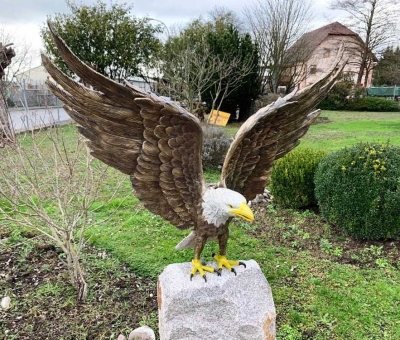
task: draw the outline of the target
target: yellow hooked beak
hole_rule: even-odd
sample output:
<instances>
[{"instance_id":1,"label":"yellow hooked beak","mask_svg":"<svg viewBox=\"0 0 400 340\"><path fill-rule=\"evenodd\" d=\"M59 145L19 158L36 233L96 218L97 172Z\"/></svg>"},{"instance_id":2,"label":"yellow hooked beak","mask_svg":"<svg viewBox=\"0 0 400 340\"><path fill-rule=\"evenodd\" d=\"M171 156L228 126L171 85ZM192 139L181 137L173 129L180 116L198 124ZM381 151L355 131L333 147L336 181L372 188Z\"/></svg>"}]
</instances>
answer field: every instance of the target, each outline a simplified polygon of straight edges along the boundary
<instances>
[{"instance_id":1,"label":"yellow hooked beak","mask_svg":"<svg viewBox=\"0 0 400 340\"><path fill-rule=\"evenodd\" d=\"M239 217L249 222L255 221L254 220L254 216L252 211L249 207L244 201L237 209L233 209L229 210L229 212L234 214Z\"/></svg>"}]
</instances>

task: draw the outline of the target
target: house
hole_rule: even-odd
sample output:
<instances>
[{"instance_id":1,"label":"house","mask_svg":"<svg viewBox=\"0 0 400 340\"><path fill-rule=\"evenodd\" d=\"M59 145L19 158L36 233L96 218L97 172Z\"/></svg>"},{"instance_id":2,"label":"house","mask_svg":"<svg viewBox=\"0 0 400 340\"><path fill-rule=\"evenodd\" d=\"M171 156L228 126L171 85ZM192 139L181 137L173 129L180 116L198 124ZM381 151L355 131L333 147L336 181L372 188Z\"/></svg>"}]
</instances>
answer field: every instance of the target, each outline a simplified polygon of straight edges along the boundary
<instances>
[{"instance_id":1,"label":"house","mask_svg":"<svg viewBox=\"0 0 400 340\"><path fill-rule=\"evenodd\" d=\"M40 65L40 66L35 67L20 73L16 74L16 78L19 83L25 82L25 86L28 88L43 88L46 80L49 75L44 66Z\"/></svg>"},{"instance_id":2,"label":"house","mask_svg":"<svg viewBox=\"0 0 400 340\"><path fill-rule=\"evenodd\" d=\"M313 84L326 73L327 73L333 63L342 44L345 46L345 56L349 60L343 71L346 78L356 82L361 61L360 44L365 44L360 36L339 22L335 22L304 34L288 51L288 54L292 56L292 60L295 60L297 75L297 84L300 89ZM371 86L372 80L372 67L367 76L367 87ZM282 79L281 85L287 85L288 81L288 77ZM365 72L361 83L364 84ZM293 74L293 66L289 74Z\"/></svg>"},{"instance_id":3,"label":"house","mask_svg":"<svg viewBox=\"0 0 400 340\"><path fill-rule=\"evenodd\" d=\"M61 105L53 94L48 89L45 83L49 74L44 67L41 65L19 73L15 75L16 80L15 84L19 86L11 92L9 99L11 106L22 107L43 107Z\"/></svg>"},{"instance_id":4,"label":"house","mask_svg":"<svg viewBox=\"0 0 400 340\"><path fill-rule=\"evenodd\" d=\"M136 76L130 76L132 77L128 77L126 80L133 85L141 89L146 92L149 92L155 89L156 87L156 81L155 81L151 79L147 81L144 78Z\"/></svg>"}]
</instances>

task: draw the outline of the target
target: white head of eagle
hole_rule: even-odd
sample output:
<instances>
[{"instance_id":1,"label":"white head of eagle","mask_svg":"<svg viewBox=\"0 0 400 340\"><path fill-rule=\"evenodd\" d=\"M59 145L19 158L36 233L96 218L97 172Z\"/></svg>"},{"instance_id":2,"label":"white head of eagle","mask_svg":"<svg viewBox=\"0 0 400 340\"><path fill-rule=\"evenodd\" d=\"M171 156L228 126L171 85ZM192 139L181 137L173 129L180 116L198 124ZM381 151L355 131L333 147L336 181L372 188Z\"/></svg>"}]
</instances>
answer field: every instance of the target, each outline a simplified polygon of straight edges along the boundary
<instances>
[{"instance_id":1,"label":"white head of eagle","mask_svg":"<svg viewBox=\"0 0 400 340\"><path fill-rule=\"evenodd\" d=\"M237 216L242 218L247 221L251 222L254 220L254 216L246 201L245 197L236 191L224 188L217 188L215 189L209 189L204 193L202 206L203 208L203 214L207 222L215 225L218 227L227 222L229 218Z\"/></svg>"}]
</instances>

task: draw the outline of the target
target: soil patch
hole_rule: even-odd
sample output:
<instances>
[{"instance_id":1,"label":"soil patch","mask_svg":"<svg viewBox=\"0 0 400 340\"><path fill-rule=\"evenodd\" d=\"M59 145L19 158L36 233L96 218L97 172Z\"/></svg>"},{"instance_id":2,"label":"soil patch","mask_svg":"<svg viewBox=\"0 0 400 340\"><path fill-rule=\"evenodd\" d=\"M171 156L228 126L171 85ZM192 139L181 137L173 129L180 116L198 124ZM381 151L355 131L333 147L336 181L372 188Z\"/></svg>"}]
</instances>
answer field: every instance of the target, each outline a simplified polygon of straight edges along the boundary
<instances>
[{"instance_id":1,"label":"soil patch","mask_svg":"<svg viewBox=\"0 0 400 340\"><path fill-rule=\"evenodd\" d=\"M257 221L261 221L254 230L247 231L253 236L257 238L261 238L269 245L275 247L285 247L308 252L314 257L318 258L327 259L344 264L351 264L363 268L381 268L390 265L400 269L400 240L374 241L355 240L342 233L336 226L329 224L321 218L317 209L310 209L302 212L284 209L275 210L271 207L257 206Z\"/></svg>"},{"instance_id":2,"label":"soil patch","mask_svg":"<svg viewBox=\"0 0 400 340\"><path fill-rule=\"evenodd\" d=\"M157 317L156 286L155 280L140 277L102 251L90 247L86 248L82 261L87 263L87 273L86 278L89 285L89 293L87 301L83 304L76 303L76 292L69 284L67 272L61 260L62 252L54 246L44 243L27 241L20 245L8 247L0 252L0 279L1 297L6 295L11 297L11 306L7 311L0 310L0 339L53 339L116 339L121 333L126 335L141 324L147 324L154 328Z\"/></svg>"}]
</instances>

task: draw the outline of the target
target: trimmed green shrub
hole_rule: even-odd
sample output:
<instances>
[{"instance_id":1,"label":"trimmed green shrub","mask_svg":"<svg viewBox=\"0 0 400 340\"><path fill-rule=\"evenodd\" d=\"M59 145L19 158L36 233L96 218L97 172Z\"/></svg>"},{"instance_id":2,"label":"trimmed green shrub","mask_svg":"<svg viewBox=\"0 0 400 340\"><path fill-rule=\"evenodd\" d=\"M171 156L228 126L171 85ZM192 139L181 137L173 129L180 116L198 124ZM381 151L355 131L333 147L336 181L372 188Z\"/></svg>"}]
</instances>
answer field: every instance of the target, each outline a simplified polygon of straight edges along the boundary
<instances>
[{"instance_id":1,"label":"trimmed green shrub","mask_svg":"<svg viewBox=\"0 0 400 340\"><path fill-rule=\"evenodd\" d=\"M374 143L361 143L355 146L334 152L324 157L318 166L315 177L315 192L322 216L327 220L341 228L346 233L355 238L372 240L396 238L400 236L400 148L386 144Z\"/></svg>"},{"instance_id":2,"label":"trimmed green shrub","mask_svg":"<svg viewBox=\"0 0 400 340\"><path fill-rule=\"evenodd\" d=\"M395 112L400 111L400 105L395 101L382 98L374 97L365 97L359 99L350 101L348 105L348 109L354 111L362 111L383 112Z\"/></svg>"},{"instance_id":3,"label":"trimmed green shrub","mask_svg":"<svg viewBox=\"0 0 400 340\"><path fill-rule=\"evenodd\" d=\"M335 84L334 86L325 99L320 103L319 108L325 110L339 110L360 111L383 112L395 112L400 111L400 106L396 101L388 100L376 97L367 97L365 87L354 85L353 81L344 80Z\"/></svg>"},{"instance_id":4,"label":"trimmed green shrub","mask_svg":"<svg viewBox=\"0 0 400 340\"><path fill-rule=\"evenodd\" d=\"M299 208L311 205L315 205L317 202L314 193L314 177L317 166L325 153L320 151L316 151L309 149L296 149L274 163L271 175L270 189L276 203L280 206L286 208Z\"/></svg>"},{"instance_id":5,"label":"trimmed green shrub","mask_svg":"<svg viewBox=\"0 0 400 340\"><path fill-rule=\"evenodd\" d=\"M345 110L349 100L354 84L352 81L340 81L335 84L326 97L319 105L319 108L323 110Z\"/></svg>"}]
</instances>

